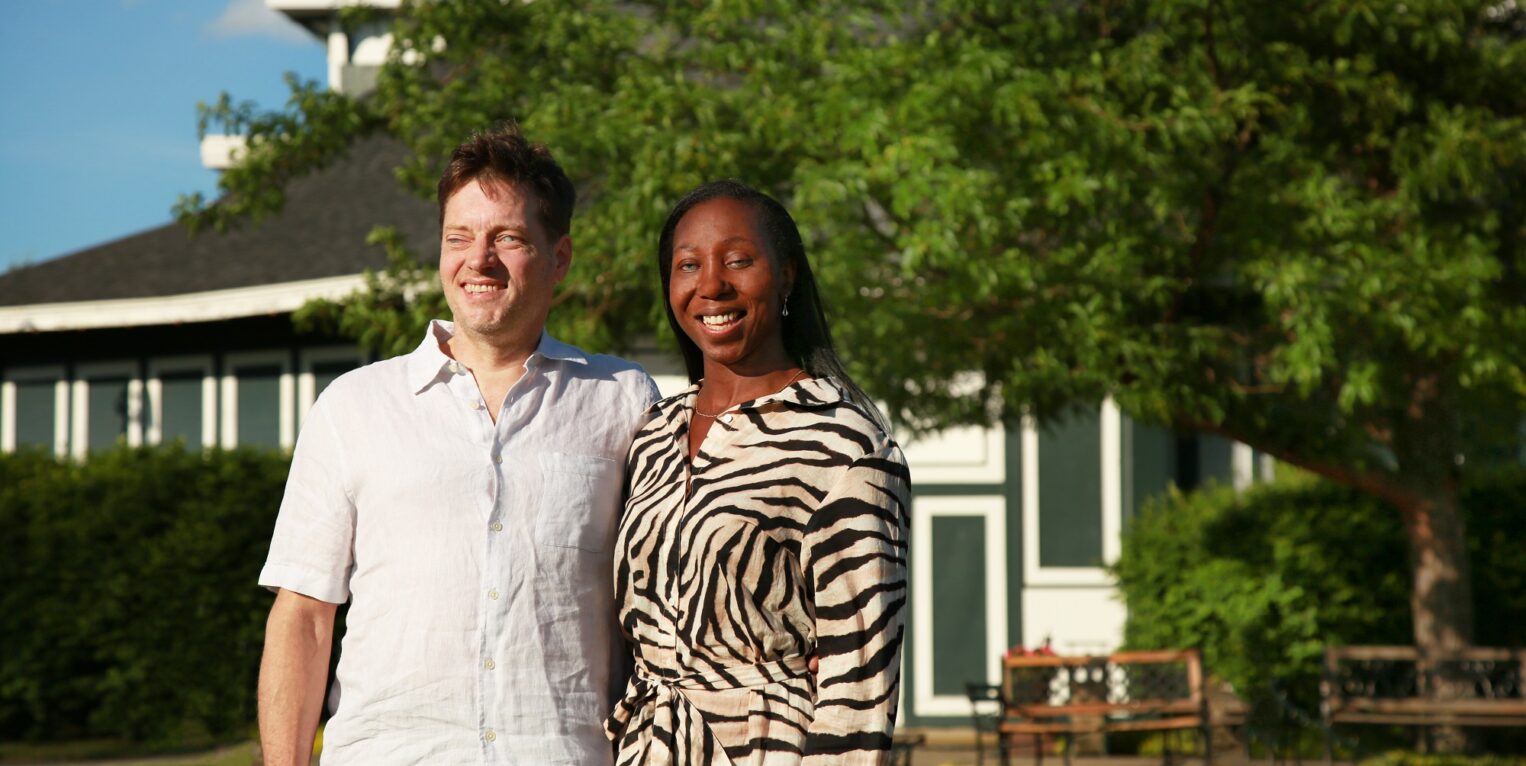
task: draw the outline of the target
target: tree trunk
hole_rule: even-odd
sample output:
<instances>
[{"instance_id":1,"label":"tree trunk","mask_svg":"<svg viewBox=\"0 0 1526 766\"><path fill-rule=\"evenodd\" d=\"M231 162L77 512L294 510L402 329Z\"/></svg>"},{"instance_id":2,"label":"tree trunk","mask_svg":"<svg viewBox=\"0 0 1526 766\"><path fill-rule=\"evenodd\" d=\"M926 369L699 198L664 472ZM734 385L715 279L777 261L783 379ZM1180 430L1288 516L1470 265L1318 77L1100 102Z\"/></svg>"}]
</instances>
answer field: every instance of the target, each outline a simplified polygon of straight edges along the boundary
<instances>
[{"instance_id":1,"label":"tree trunk","mask_svg":"<svg viewBox=\"0 0 1526 766\"><path fill-rule=\"evenodd\" d=\"M1447 477L1414 494L1413 502L1400 504L1409 544L1412 579L1411 606L1415 644L1421 654L1422 667L1430 668L1430 685L1423 691L1432 699L1453 699L1467 696L1470 684L1459 675L1459 664L1446 658L1471 645L1473 636L1472 586L1464 519L1461 512L1456 482ZM1440 725L1433 730L1433 743L1441 752L1458 752L1466 749L1467 741L1460 727Z\"/></svg>"}]
</instances>

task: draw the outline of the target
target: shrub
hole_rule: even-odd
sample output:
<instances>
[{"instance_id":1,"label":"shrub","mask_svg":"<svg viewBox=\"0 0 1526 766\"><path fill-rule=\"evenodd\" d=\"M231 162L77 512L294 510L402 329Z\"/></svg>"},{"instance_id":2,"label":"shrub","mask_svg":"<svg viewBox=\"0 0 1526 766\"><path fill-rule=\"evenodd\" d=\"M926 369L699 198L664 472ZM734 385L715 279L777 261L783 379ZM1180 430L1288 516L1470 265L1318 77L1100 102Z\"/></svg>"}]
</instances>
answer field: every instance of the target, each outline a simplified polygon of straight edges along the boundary
<instances>
[{"instance_id":1,"label":"shrub","mask_svg":"<svg viewBox=\"0 0 1526 766\"><path fill-rule=\"evenodd\" d=\"M0 635L0 738L29 740L104 737L166 742L243 732L254 717L254 691L269 596L254 585L268 546L288 467L285 455L250 450L194 452L170 447L104 450L82 463L57 461L36 451L0 456L0 612L6 615Z\"/></svg>"},{"instance_id":2,"label":"shrub","mask_svg":"<svg viewBox=\"0 0 1526 766\"><path fill-rule=\"evenodd\" d=\"M1398 513L1375 499L1325 481L1300 475L1237 493L1227 488L1210 488L1190 494L1172 493L1147 506L1125 532L1121 558L1113 569L1129 611L1124 640L1133 648L1199 646L1209 669L1251 699L1266 694L1273 679L1306 709L1315 710L1321 653L1325 645L1412 644L1407 546ZM1526 561L1519 555L1526 502L1526 473L1515 471L1488 476L1465 488L1462 501L1469 534L1476 609L1476 641L1481 645L1519 646L1526 642Z\"/></svg>"}]
</instances>

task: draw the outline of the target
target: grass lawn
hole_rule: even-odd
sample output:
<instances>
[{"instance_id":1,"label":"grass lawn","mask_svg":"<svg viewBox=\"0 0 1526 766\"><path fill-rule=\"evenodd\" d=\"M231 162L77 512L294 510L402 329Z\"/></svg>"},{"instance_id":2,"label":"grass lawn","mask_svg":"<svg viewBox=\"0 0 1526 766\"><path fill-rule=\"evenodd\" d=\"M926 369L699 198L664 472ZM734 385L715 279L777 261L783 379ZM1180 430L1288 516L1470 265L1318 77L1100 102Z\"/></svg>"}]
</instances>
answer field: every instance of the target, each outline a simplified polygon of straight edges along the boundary
<instances>
[{"instance_id":1,"label":"grass lawn","mask_svg":"<svg viewBox=\"0 0 1526 766\"><path fill-rule=\"evenodd\" d=\"M240 743L196 752L145 752L143 746L116 740L91 740L86 741L51 744L0 744L0 764L46 764L50 766L75 766L79 764L95 764L115 766L251 766L256 748L253 742Z\"/></svg>"}]
</instances>

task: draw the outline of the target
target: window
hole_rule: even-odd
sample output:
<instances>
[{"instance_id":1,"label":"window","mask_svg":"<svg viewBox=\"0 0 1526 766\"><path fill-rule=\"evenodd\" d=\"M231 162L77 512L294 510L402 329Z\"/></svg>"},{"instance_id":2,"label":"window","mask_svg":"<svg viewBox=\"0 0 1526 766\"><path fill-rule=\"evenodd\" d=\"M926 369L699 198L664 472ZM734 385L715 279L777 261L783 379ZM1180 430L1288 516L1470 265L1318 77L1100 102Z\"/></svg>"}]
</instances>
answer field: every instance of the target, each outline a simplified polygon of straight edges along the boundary
<instances>
[{"instance_id":1,"label":"window","mask_svg":"<svg viewBox=\"0 0 1526 766\"><path fill-rule=\"evenodd\" d=\"M229 448L241 445L271 447L290 447L294 441L294 382L289 363L289 355L283 352L248 352L228 355L222 380L222 445Z\"/></svg>"},{"instance_id":2,"label":"window","mask_svg":"<svg viewBox=\"0 0 1526 766\"><path fill-rule=\"evenodd\" d=\"M62 367L21 367L7 370L0 386L0 449L11 451L28 448L43 447L61 457L67 453L68 435L68 386Z\"/></svg>"},{"instance_id":3,"label":"window","mask_svg":"<svg viewBox=\"0 0 1526 766\"><path fill-rule=\"evenodd\" d=\"M350 346L332 346L301 350L300 354L301 372L297 380L299 412L301 417L305 419L307 412L325 388L340 376L362 365L364 361L360 349Z\"/></svg>"},{"instance_id":4,"label":"window","mask_svg":"<svg viewBox=\"0 0 1526 766\"><path fill-rule=\"evenodd\" d=\"M92 451L108 449L120 444L139 446L142 440L142 385L136 364L128 362L84 364L78 367L73 385L72 454L82 458Z\"/></svg>"},{"instance_id":5,"label":"window","mask_svg":"<svg viewBox=\"0 0 1526 766\"><path fill-rule=\"evenodd\" d=\"M210 356L158 358L150 361L147 384L148 406L145 428L146 442L152 444L182 442L188 449L195 450L216 444L216 388Z\"/></svg>"},{"instance_id":6,"label":"window","mask_svg":"<svg viewBox=\"0 0 1526 766\"><path fill-rule=\"evenodd\" d=\"M1024 421L1021 453L1023 506L1024 582L1028 585L1107 586L1109 581L1103 566L1117 559L1122 521L1122 416L1111 400L1104 402L1098 411L1078 414L1040 430L1030 418Z\"/></svg>"}]
</instances>

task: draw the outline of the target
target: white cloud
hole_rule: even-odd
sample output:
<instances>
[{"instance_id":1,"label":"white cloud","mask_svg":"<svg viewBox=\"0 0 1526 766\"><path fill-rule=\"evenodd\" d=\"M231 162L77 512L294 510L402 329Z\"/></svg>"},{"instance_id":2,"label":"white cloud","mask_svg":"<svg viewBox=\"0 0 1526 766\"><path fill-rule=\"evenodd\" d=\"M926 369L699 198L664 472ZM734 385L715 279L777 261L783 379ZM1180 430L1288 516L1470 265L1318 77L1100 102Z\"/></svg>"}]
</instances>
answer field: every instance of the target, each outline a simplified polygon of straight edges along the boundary
<instances>
[{"instance_id":1,"label":"white cloud","mask_svg":"<svg viewBox=\"0 0 1526 766\"><path fill-rule=\"evenodd\" d=\"M308 32L279 12L267 7L263 0L230 0L220 15L202 30L211 36L220 38L253 36L270 38L285 42L302 43L311 43L314 39Z\"/></svg>"}]
</instances>

